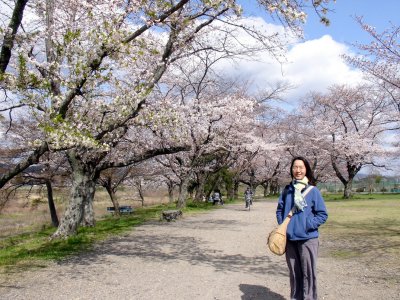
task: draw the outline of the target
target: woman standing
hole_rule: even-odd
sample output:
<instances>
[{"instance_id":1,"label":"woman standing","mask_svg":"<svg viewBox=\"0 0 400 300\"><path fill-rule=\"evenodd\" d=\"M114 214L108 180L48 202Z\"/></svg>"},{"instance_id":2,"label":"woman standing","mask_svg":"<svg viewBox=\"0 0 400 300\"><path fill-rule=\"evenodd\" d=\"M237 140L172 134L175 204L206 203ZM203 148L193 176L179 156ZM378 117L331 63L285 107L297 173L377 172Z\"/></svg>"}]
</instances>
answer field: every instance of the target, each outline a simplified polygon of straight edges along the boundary
<instances>
[{"instance_id":1,"label":"woman standing","mask_svg":"<svg viewBox=\"0 0 400 300\"><path fill-rule=\"evenodd\" d=\"M290 275L291 299L300 300L317 299L316 264L319 244L318 237L318 228L326 221L328 216L324 201L319 190L315 187L309 189L307 194L301 194L310 186L315 186L315 181L309 163L304 157L297 157L292 160L290 172L292 181L288 186L286 186L279 199L276 213L278 224L281 224L290 211L294 212L287 229L286 259Z\"/></svg>"}]
</instances>

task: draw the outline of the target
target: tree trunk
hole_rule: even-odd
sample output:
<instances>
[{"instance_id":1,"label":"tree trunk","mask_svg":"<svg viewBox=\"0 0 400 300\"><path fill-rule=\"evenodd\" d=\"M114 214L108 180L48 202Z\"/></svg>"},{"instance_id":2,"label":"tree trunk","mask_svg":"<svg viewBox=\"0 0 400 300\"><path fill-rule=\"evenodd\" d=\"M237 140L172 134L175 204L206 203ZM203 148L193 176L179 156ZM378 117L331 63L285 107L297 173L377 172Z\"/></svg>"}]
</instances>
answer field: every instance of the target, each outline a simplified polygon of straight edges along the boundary
<instances>
[{"instance_id":1,"label":"tree trunk","mask_svg":"<svg viewBox=\"0 0 400 300\"><path fill-rule=\"evenodd\" d=\"M9 170L3 173L0 177L0 189L9 181L17 175L19 174L30 166L39 162L41 156L49 150L48 146L46 142L42 142L42 144L31 153L27 158L20 162Z\"/></svg>"},{"instance_id":2,"label":"tree trunk","mask_svg":"<svg viewBox=\"0 0 400 300\"><path fill-rule=\"evenodd\" d=\"M1 48L0 57L0 74L4 73L6 70L9 62L11 58L12 50L17 31L22 21L23 17L24 10L28 0L16 0L14 7L12 17L8 26L8 30L6 30L3 39L3 43Z\"/></svg>"},{"instance_id":3,"label":"tree trunk","mask_svg":"<svg viewBox=\"0 0 400 300\"><path fill-rule=\"evenodd\" d=\"M269 183L268 181L262 184L263 188L263 196L266 197L267 197L269 193L268 189L269 187Z\"/></svg>"},{"instance_id":4,"label":"tree trunk","mask_svg":"<svg viewBox=\"0 0 400 300\"><path fill-rule=\"evenodd\" d=\"M239 198L239 191L238 193L239 187L239 181L236 181L235 179L233 187L234 191L234 198L237 199Z\"/></svg>"},{"instance_id":5,"label":"tree trunk","mask_svg":"<svg viewBox=\"0 0 400 300\"><path fill-rule=\"evenodd\" d=\"M48 199L49 210L50 212L52 224L54 227L58 227L59 223L59 222L55 206L53 196L53 194L51 182L50 180L46 180L46 184Z\"/></svg>"},{"instance_id":6,"label":"tree trunk","mask_svg":"<svg viewBox=\"0 0 400 300\"><path fill-rule=\"evenodd\" d=\"M217 173L214 179L214 180L211 184L211 192L212 194L214 190L215 192L216 187L217 189L220 183L220 179L221 179L219 174Z\"/></svg>"},{"instance_id":7,"label":"tree trunk","mask_svg":"<svg viewBox=\"0 0 400 300\"><path fill-rule=\"evenodd\" d=\"M351 198L352 194L352 182L348 181L348 182L344 184L344 192L343 196L346 200L347 199Z\"/></svg>"},{"instance_id":8,"label":"tree trunk","mask_svg":"<svg viewBox=\"0 0 400 300\"><path fill-rule=\"evenodd\" d=\"M104 185L103 185L106 189L106 190L109 195L114 208L114 215L116 216L120 216L119 205L119 203L116 197L116 193L114 191L111 186L111 180Z\"/></svg>"},{"instance_id":9,"label":"tree trunk","mask_svg":"<svg viewBox=\"0 0 400 300\"><path fill-rule=\"evenodd\" d=\"M196 191L195 197L194 198L194 202L202 202L204 197L204 189L206 181L206 175L202 172L198 174L197 175L198 181L198 185Z\"/></svg>"},{"instance_id":10,"label":"tree trunk","mask_svg":"<svg viewBox=\"0 0 400 300\"><path fill-rule=\"evenodd\" d=\"M189 181L189 176L188 176L184 178L179 185L179 195L177 204L177 208L183 208L186 206L187 190L188 185Z\"/></svg>"},{"instance_id":11,"label":"tree trunk","mask_svg":"<svg viewBox=\"0 0 400 300\"><path fill-rule=\"evenodd\" d=\"M143 190L141 182L141 180L140 180L136 182L136 188L137 186L139 196L141 200L142 207L144 207L144 197Z\"/></svg>"},{"instance_id":12,"label":"tree trunk","mask_svg":"<svg viewBox=\"0 0 400 300\"><path fill-rule=\"evenodd\" d=\"M336 159L332 154L331 156L331 160L333 168L336 174L336 175L343 184L344 186L344 193L343 197L346 199L350 198L352 195L352 185L354 178L356 175L360 170L362 166L361 164L353 164L349 161L347 161L347 171L348 177L347 181L346 179L341 173L336 163Z\"/></svg>"},{"instance_id":13,"label":"tree trunk","mask_svg":"<svg viewBox=\"0 0 400 300\"><path fill-rule=\"evenodd\" d=\"M47 61L52 67L53 69L59 64L51 64L56 62L56 48L53 42L55 26L54 25L55 21L54 18L55 4L55 0L46 0L46 31L47 35L45 39L45 44ZM50 80L51 89L54 95L58 95L61 93L60 88L60 83L54 80L54 76L49 75L52 73L57 74L58 70L52 70L46 75Z\"/></svg>"},{"instance_id":14,"label":"tree trunk","mask_svg":"<svg viewBox=\"0 0 400 300\"><path fill-rule=\"evenodd\" d=\"M82 217L81 225L85 227L91 227L95 226L95 218L94 214L93 203L95 191L95 181L93 180L93 181L88 183L88 187L87 196L86 200L84 202L83 219Z\"/></svg>"},{"instance_id":15,"label":"tree trunk","mask_svg":"<svg viewBox=\"0 0 400 300\"><path fill-rule=\"evenodd\" d=\"M271 180L270 187L270 194L274 195L278 195L280 192L280 185L278 184L278 180L274 179L275 180Z\"/></svg>"},{"instance_id":16,"label":"tree trunk","mask_svg":"<svg viewBox=\"0 0 400 300\"><path fill-rule=\"evenodd\" d=\"M253 169L252 168L249 172L250 188L253 192L255 189L255 170Z\"/></svg>"},{"instance_id":17,"label":"tree trunk","mask_svg":"<svg viewBox=\"0 0 400 300\"><path fill-rule=\"evenodd\" d=\"M168 181L167 184L168 189L168 193L169 203L172 204L174 199L173 196L173 190L174 186L172 181Z\"/></svg>"},{"instance_id":18,"label":"tree trunk","mask_svg":"<svg viewBox=\"0 0 400 300\"><path fill-rule=\"evenodd\" d=\"M66 238L77 233L78 226L83 222L87 225L94 225L94 217L92 205L95 188L94 171L89 169L91 168L79 159L73 151L69 151L68 156L69 162L72 169L72 180L71 193L69 203L57 231L52 236L52 238ZM84 219L85 208L87 212Z\"/></svg>"},{"instance_id":19,"label":"tree trunk","mask_svg":"<svg viewBox=\"0 0 400 300\"><path fill-rule=\"evenodd\" d=\"M235 192L233 183L232 185L229 186L229 188L227 188L227 199L234 199Z\"/></svg>"}]
</instances>

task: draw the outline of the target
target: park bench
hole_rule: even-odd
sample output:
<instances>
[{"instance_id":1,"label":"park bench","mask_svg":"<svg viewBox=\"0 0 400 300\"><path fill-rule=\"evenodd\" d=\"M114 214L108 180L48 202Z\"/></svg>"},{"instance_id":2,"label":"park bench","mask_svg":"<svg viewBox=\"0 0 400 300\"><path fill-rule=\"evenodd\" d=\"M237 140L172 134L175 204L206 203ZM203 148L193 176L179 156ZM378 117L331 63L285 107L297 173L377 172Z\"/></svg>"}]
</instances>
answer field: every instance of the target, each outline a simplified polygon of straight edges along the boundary
<instances>
[{"instance_id":1,"label":"park bench","mask_svg":"<svg viewBox=\"0 0 400 300\"><path fill-rule=\"evenodd\" d=\"M169 222L170 221L175 220L181 217L182 215L182 211L180 210L167 210L162 212L162 218L167 221Z\"/></svg>"},{"instance_id":2,"label":"park bench","mask_svg":"<svg viewBox=\"0 0 400 300\"><path fill-rule=\"evenodd\" d=\"M122 214L130 214L134 211L133 210L132 206L120 206L119 208L119 212ZM113 214L115 212L115 208L113 207L107 207L107 212L109 212Z\"/></svg>"}]
</instances>

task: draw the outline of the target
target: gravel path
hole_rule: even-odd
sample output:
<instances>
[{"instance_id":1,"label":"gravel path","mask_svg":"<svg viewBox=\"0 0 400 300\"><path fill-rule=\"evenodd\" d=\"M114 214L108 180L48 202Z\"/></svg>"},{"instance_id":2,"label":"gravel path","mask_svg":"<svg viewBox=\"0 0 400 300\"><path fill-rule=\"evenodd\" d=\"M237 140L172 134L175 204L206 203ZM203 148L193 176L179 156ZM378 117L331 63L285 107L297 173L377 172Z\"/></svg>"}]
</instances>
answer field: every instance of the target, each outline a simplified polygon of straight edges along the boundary
<instances>
[{"instance_id":1,"label":"gravel path","mask_svg":"<svg viewBox=\"0 0 400 300\"><path fill-rule=\"evenodd\" d=\"M275 203L255 202L250 212L245 210L243 205L226 205L216 210L202 214L186 216L175 222L153 222L139 227L127 235L99 244L92 252L57 263L43 269L25 272L11 281L4 278L0 280L0 299L84 299L197 300L209 300L216 299L225 300L240 299L277 300L288 299L289 287L286 263L283 257L274 256L266 248L266 236L275 224ZM318 264L319 294L321 299L400 299L400 288L394 285L390 286L385 282L370 282L365 278L362 266L349 262L337 261L324 255L324 241L322 237L320 258Z\"/></svg>"}]
</instances>

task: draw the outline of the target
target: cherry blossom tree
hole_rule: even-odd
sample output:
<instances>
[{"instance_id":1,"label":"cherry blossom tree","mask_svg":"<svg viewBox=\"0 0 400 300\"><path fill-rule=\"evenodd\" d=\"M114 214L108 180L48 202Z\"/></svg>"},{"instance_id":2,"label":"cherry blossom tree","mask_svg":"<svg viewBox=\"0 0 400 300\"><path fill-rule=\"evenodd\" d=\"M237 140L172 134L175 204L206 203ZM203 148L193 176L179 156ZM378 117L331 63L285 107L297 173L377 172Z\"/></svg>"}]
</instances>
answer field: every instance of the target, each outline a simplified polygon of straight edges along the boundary
<instances>
[{"instance_id":1,"label":"cherry blossom tree","mask_svg":"<svg viewBox=\"0 0 400 300\"><path fill-rule=\"evenodd\" d=\"M392 26L382 32L377 32L375 28L365 23L361 17L357 18L359 25L371 36L371 42L368 44L357 44L355 45L360 51L357 56L345 56L346 60L363 71L367 79L371 81L383 91L391 101L394 109L388 112L391 118L400 121L400 79L399 75L400 61L399 39L400 35L400 27L396 24L392 24ZM397 140L392 146L398 149L399 144Z\"/></svg>"},{"instance_id":2,"label":"cherry blossom tree","mask_svg":"<svg viewBox=\"0 0 400 300\"><path fill-rule=\"evenodd\" d=\"M189 137L192 148L189 152L185 153L176 154L166 161L162 162L163 166L168 166L180 180L179 184L180 192L178 203L178 207L185 207L186 199L186 193L190 178L196 175L199 183L198 189L202 191L205 183L207 173L213 173L217 171L227 164L231 155L232 149L240 146L241 137L236 134L237 129L241 126L246 127L248 120L246 115L252 108L252 101L235 94L225 95L218 97L202 98L187 107L187 114L189 117L184 128L190 132ZM199 102L202 102L201 107Z\"/></svg>"},{"instance_id":3,"label":"cherry blossom tree","mask_svg":"<svg viewBox=\"0 0 400 300\"><path fill-rule=\"evenodd\" d=\"M300 156L305 157L309 162L316 182L323 182L330 179L335 176L332 167L330 155L326 149L330 149L330 142L321 135L321 123L319 118L308 118L295 112L283 115L277 127L279 134L279 139L281 147L285 149L286 155L288 156L287 167L285 174L286 179L290 177L289 169L290 160L295 157Z\"/></svg>"},{"instance_id":4,"label":"cherry blossom tree","mask_svg":"<svg viewBox=\"0 0 400 300\"><path fill-rule=\"evenodd\" d=\"M119 2L112 4L100 1L95 4L65 1L52 11L53 22L45 22L40 14L43 9L41 2L34 2L31 13L38 12L35 20L41 31L35 33L35 39L26 39L22 41L18 57L11 60L16 73L4 73L3 80L9 91L18 95L20 87L33 87L24 91L18 104L14 104L17 96L6 99L3 110L22 106L35 109L31 111L39 124L47 130L46 140L34 142L38 145L35 161L50 146L52 150L80 145L86 147L110 147L105 143L95 141L115 129L120 128L140 110L148 93L164 72L174 50L179 49L179 43L184 42L195 32L206 26L207 22L194 24L195 19L209 13L208 22L229 10L229 6L218 7L215 11L211 6L202 13L193 15L190 11L182 8L190 1L179 1L175 6L163 8L154 3L146 6ZM54 33L51 37L53 49L58 48L57 59L43 59L43 52L49 33ZM167 34L163 49L162 32L157 35L148 33L151 28L156 26ZM76 108L84 109L95 114L93 107L99 107L100 119L84 112L78 112ZM132 71L129 82L120 81L124 67L126 72ZM96 121L98 137L89 134L93 129L87 120ZM114 68L121 70L113 75ZM88 96L93 94L96 88L96 97ZM28 29L35 24L27 24ZM174 51L178 57L180 51ZM50 85L42 85L48 81ZM115 121L109 125L109 120ZM178 25L185 23L185 27ZM115 101L109 101L115 97Z\"/></svg>"},{"instance_id":5,"label":"cherry blossom tree","mask_svg":"<svg viewBox=\"0 0 400 300\"><path fill-rule=\"evenodd\" d=\"M392 119L387 117L387 112L390 107L386 97L372 86L362 85L356 87L340 86L332 86L326 94L314 93L310 95L310 100L302 105L299 110L298 121L304 123L314 120L318 133L313 139L313 143L329 154L334 172L344 186L344 198L350 198L353 179L363 166L370 165L381 166L376 159L389 154L389 149L384 148L382 138L384 133L390 130L395 130L399 127ZM305 138L309 138L301 132L296 133Z\"/></svg>"},{"instance_id":6,"label":"cherry blossom tree","mask_svg":"<svg viewBox=\"0 0 400 300\"><path fill-rule=\"evenodd\" d=\"M261 184L264 190L264 196L276 193L275 189L274 184L280 176L285 170L285 158L280 155L285 154L279 147L275 147L275 148L258 154L252 162L252 167L248 169L246 173L246 177L242 176L240 181L248 185L256 187ZM251 175L254 178L248 182L245 177L251 179Z\"/></svg>"},{"instance_id":7,"label":"cherry blossom tree","mask_svg":"<svg viewBox=\"0 0 400 300\"><path fill-rule=\"evenodd\" d=\"M171 56L172 52L188 55L176 49L184 49L193 39L193 34L197 34L217 19L224 16L224 22L233 24L234 20L226 17L232 12L239 13L240 9L234 1L192 1L186 0L169 2L161 1L114 1L78 2L71 0L54 5L54 1L50 0L43 1L37 0L26 6L26 1L9 2L1 1L4 22L1 28L3 34L2 51L2 66L1 79L5 102L0 109L9 110L24 106L30 109L41 126L47 129L47 138L42 141L36 141L29 157L19 163L0 178L0 187L4 185L8 180L39 159L44 152L60 148L60 140L66 146L78 143L85 143L96 147L100 144L82 132L74 130L82 120L72 118L71 108L75 103L79 104L94 87L108 88L108 84L115 78L111 71L116 69L118 64L113 64L122 57L126 60L118 67L136 62L134 69L141 79L135 87L129 88L136 93L118 100L125 112L132 105L126 102L126 98L134 99L133 103L143 103L145 96L173 60ZM285 24L294 29L298 29L298 23L304 22L306 15L301 11L305 5L302 1L291 0L289 1L259 1L270 13L275 15ZM310 1L318 13L326 14L327 10L326 5L329 1ZM264 36L252 28L248 28L249 35L260 38L266 46L273 47ZM167 36L164 52L154 36L162 35ZM150 61L157 64L151 68L147 68L139 62ZM108 101L99 104L103 112L113 111L106 108ZM17 31L22 23L24 32L17 36ZM103 117L110 117L111 113L105 113ZM117 123L122 126L121 117ZM65 135L69 137L67 144ZM13 47L16 41L18 47Z\"/></svg>"},{"instance_id":8,"label":"cherry blossom tree","mask_svg":"<svg viewBox=\"0 0 400 300\"><path fill-rule=\"evenodd\" d=\"M186 125L182 126L182 131L186 131L193 149L189 153L172 155L169 160L158 160L160 164L171 171L178 180L177 184L180 191L179 195L178 206L185 206L186 192L190 180L195 188L194 201L200 201L204 198L205 186L206 182L213 178L214 184L217 184L220 172L233 165L244 150L243 143L245 139L249 140L255 126L258 107L269 97L277 95L283 88L278 87L271 91L263 93L261 101L246 95L247 84L234 79L230 80L221 78L213 67L217 63L224 59L235 59L240 56L248 56L255 50L246 48L245 50L226 53L211 51L204 51L171 69L173 76L166 76L173 79L166 82L170 88L164 87L166 97L174 99L176 103L181 103L181 108L186 116Z\"/></svg>"},{"instance_id":9,"label":"cherry blossom tree","mask_svg":"<svg viewBox=\"0 0 400 300\"><path fill-rule=\"evenodd\" d=\"M236 195L240 183L246 184L255 190L259 185L263 186L265 196L270 191L274 193L275 186L270 186L274 184L286 166L285 159L286 154L279 135L279 123L282 117L283 111L279 108L273 105L276 101L281 102L284 98L284 94L291 88L290 84L279 82L268 86L254 95L254 100L257 105L255 106L254 119L254 123L250 131L242 138L242 151L237 153L237 157L233 166L235 177L235 191Z\"/></svg>"},{"instance_id":10,"label":"cherry blossom tree","mask_svg":"<svg viewBox=\"0 0 400 300\"><path fill-rule=\"evenodd\" d=\"M369 44L355 44L361 52L356 56L345 56L346 60L364 72L384 90L392 101L397 113L397 118L399 118L400 110L400 50L399 46L400 32L400 26L393 24L392 27L386 30L381 33L377 32L375 28L365 23L361 17L357 18L357 20L360 25L370 36L372 40Z\"/></svg>"},{"instance_id":11,"label":"cherry blossom tree","mask_svg":"<svg viewBox=\"0 0 400 300\"><path fill-rule=\"evenodd\" d=\"M46 78L50 83L50 101L41 98L36 91L41 89L40 85L24 98L28 107L40 109L34 114L38 122L45 130L46 139L38 142L39 155L49 147L54 151L61 149L71 148L67 153L75 179L71 199L81 198L76 205L71 203L64 218L68 224L61 224L55 237L75 232L80 219L80 208L85 202L85 212L90 211L90 201L93 197L95 176L100 161L107 156L108 152L127 131L129 121L135 118L142 109L150 91L159 80L169 64L183 53L195 33L199 31L221 15L229 11L235 5L206 6L204 11L196 11L183 7L190 1L180 1L174 6L162 9L149 3L147 7L131 5L121 2L104 9L109 6L102 3L84 5L66 1L53 11L54 21L45 25L53 24L58 30L43 31L46 40L48 32L54 32L52 44L62 46L58 59L42 64L40 55L33 56L29 53L20 53L19 73L14 76L7 74L6 79L10 83L27 86L40 82L40 77ZM166 38L160 33L154 31L150 34L149 29L155 26L165 32ZM133 26L130 24L132 16L137 16ZM139 20L143 12L146 16L144 22ZM69 222L76 215L73 226ZM74 17L80 15L79 22ZM37 44L38 52L42 45ZM35 67L30 68L29 62ZM89 155L87 149L92 149ZM112 73L115 68L118 72Z\"/></svg>"},{"instance_id":12,"label":"cherry blossom tree","mask_svg":"<svg viewBox=\"0 0 400 300\"><path fill-rule=\"evenodd\" d=\"M0 110L11 112L18 109L37 123L37 128L44 134L41 138L26 141L31 145L30 156L20 161L0 178L0 187L17 174L32 164L36 163L46 151L66 151L73 178L71 201L55 237L63 237L75 233L78 225L82 221L89 225L93 224L91 204L95 190L94 184L101 170L117 166L123 166L156 155L178 151L165 143L159 148L148 147L135 158L130 157L125 161L106 161L111 150L117 147L146 107L149 96L168 68L182 58L211 47L215 51L233 51L225 40L206 39L210 32L227 32L216 25L207 31L217 19L233 26L241 9L232 1L193 1L185 0L169 2L161 1L115 1L111 3L103 0L78 2L69 0L56 4L50 1L33 1L24 10L24 15L30 17L21 19L24 31L20 39L13 33L14 42L18 41L18 48L14 47L1 78L3 92ZM301 1L285 1L285 7L273 3L267 8L272 12L276 12L289 24L295 24L305 16L292 7L301 8ZM272 49L279 40L240 24L241 28L261 42L259 47L250 51L268 47ZM2 27L6 37L10 30ZM83 212L88 215L89 219L83 218ZM315 1L315 7L321 6Z\"/></svg>"}]
</instances>

